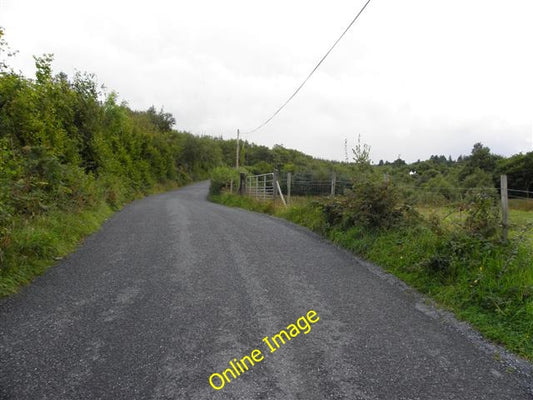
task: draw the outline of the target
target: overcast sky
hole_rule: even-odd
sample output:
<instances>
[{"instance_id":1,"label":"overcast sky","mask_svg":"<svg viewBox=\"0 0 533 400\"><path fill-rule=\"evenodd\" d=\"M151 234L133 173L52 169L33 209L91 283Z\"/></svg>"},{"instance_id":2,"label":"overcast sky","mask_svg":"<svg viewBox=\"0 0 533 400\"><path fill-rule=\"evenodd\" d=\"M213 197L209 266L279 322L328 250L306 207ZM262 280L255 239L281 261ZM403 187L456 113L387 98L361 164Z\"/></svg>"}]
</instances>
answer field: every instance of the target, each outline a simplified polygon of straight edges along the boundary
<instances>
[{"instance_id":1,"label":"overcast sky","mask_svg":"<svg viewBox=\"0 0 533 400\"><path fill-rule=\"evenodd\" d=\"M344 160L344 138L352 149L358 135L370 145L372 160L394 160L399 156L408 161L427 158L432 154L467 155L475 142L482 142L499 155L533 151L533 0L373 0L360 18L291 103L266 127L244 138L263 145L281 144L321 158ZM95 73L101 83L113 90L134 109L146 109L151 105L162 107L176 117L178 130L234 138L238 127L242 131L251 130L268 118L292 93L351 21L365 1L271 0L267 1L205 0L185 1L87 0L0 0L0 26L5 28L7 42L20 53L9 63L29 77L34 75L33 55L55 53L54 70L72 75L77 70Z\"/></svg>"}]
</instances>

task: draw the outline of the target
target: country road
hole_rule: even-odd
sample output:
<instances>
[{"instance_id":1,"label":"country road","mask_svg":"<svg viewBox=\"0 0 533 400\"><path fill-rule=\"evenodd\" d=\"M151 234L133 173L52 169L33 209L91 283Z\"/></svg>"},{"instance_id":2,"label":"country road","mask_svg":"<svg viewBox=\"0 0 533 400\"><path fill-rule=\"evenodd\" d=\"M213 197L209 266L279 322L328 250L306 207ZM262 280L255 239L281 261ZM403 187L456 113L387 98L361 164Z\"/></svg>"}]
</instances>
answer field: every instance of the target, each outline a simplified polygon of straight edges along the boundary
<instances>
[{"instance_id":1,"label":"country road","mask_svg":"<svg viewBox=\"0 0 533 400\"><path fill-rule=\"evenodd\" d=\"M424 399L533 399L530 365L494 354L489 345L425 303L422 297L387 275L302 228L268 216L208 203L206 182L133 202L115 215L73 253L15 296L0 301L0 399Z\"/></svg>"}]
</instances>

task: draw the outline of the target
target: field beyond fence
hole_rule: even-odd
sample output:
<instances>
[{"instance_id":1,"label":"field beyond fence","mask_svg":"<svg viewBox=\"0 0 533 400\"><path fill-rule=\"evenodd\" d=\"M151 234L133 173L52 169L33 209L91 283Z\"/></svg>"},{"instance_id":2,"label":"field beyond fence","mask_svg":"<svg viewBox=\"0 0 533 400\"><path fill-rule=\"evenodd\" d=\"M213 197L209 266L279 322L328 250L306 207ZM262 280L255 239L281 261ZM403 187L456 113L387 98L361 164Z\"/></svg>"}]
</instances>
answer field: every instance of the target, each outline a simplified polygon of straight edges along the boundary
<instances>
[{"instance_id":1,"label":"field beyond fence","mask_svg":"<svg viewBox=\"0 0 533 400\"><path fill-rule=\"evenodd\" d=\"M307 180L293 177L280 177L280 193L269 200L226 193L213 196L212 200L228 205L269 213L307 227L364 258L377 264L435 300L440 305L454 312L458 318L468 321L486 337L533 361L533 193L510 188L505 191L494 187L455 188L451 187L416 187L384 181L376 185L379 195L375 201L358 197L362 192L374 196L372 191L351 182ZM398 202L399 207L389 210L386 219L373 219L373 213L383 213L382 199ZM401 212L405 216L388 223L387 218L396 218ZM288 204L282 204L281 193Z\"/></svg>"}]
</instances>

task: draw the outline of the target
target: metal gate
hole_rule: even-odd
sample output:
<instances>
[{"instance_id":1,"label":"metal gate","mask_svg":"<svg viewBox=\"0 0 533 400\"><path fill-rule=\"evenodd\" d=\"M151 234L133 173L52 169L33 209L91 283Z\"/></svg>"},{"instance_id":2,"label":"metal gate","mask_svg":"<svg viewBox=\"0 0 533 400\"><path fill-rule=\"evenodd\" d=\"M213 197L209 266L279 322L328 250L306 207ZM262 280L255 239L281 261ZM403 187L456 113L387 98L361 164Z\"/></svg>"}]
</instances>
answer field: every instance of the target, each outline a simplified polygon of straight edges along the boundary
<instances>
[{"instance_id":1,"label":"metal gate","mask_svg":"<svg viewBox=\"0 0 533 400\"><path fill-rule=\"evenodd\" d=\"M274 173L269 173L260 175L248 176L246 179L246 191L247 195L254 197L257 199L272 199L274 196L275 185L274 178Z\"/></svg>"}]
</instances>

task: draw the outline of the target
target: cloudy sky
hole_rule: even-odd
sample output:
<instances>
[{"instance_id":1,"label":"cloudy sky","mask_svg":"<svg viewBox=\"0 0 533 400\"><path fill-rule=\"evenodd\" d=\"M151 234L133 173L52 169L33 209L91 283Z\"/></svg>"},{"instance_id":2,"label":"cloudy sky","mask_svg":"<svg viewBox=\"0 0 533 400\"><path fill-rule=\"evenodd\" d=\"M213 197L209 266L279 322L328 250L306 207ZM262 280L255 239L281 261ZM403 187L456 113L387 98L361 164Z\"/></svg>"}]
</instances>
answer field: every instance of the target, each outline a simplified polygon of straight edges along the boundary
<instances>
[{"instance_id":1,"label":"cloudy sky","mask_svg":"<svg viewBox=\"0 0 533 400\"><path fill-rule=\"evenodd\" d=\"M373 0L359 19L301 91L269 125L245 138L256 143L267 145L280 144L323 158L344 160L344 140L353 148L358 135L371 146L371 159L395 160L399 156L408 161L427 158L432 154L458 155L469 153L474 142L482 142L498 154L506 155L533 150L533 1L527 0ZM229 138L236 136L236 130L249 131L264 122L292 93L351 21L366 1L271 0L267 1L221 0L172 1L102 0L0 0L0 26L5 28L7 42L20 53L9 63L29 77L34 74L33 55L55 53L54 70L72 75L76 70L94 73L100 82L113 90L135 110L161 106L176 117L177 129Z\"/></svg>"}]
</instances>

